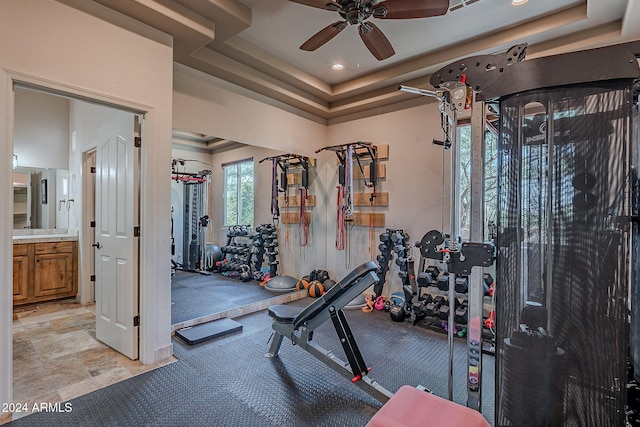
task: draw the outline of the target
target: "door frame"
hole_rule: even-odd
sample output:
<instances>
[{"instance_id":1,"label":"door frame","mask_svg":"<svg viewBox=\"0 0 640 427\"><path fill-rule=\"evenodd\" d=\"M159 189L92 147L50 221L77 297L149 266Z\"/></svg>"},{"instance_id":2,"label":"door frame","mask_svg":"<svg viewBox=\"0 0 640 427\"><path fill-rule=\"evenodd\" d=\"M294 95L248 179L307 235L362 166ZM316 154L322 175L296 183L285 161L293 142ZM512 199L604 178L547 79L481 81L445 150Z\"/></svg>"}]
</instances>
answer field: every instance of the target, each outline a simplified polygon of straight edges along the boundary
<instances>
[{"instance_id":1,"label":"door frame","mask_svg":"<svg viewBox=\"0 0 640 427\"><path fill-rule=\"evenodd\" d=\"M95 283L91 281L91 276L95 274L95 261L94 257L95 249L92 245L95 241L94 231L90 224L91 220L95 220L95 175L91 171L91 160L95 160L95 147L91 147L82 153L82 164L81 168L82 178L82 209L83 219L81 227L84 236L87 236L80 243L82 248L81 251L85 254L83 262L79 263L79 274L86 280L79 280L79 285L80 303L84 305L89 303L95 301Z\"/></svg>"},{"instance_id":2,"label":"door frame","mask_svg":"<svg viewBox=\"0 0 640 427\"><path fill-rule=\"evenodd\" d=\"M12 161L15 101L13 88L14 84L40 88L45 91L126 110L144 117L142 133L151 141L152 137L145 129L154 129L159 115L151 107L131 100L114 97L82 88L7 69L0 69L0 157L6 166L0 169L0 200L4 201L5 206L11 206ZM13 380L13 357L12 334L13 313L12 264L12 222L13 208L0 210L0 255L0 296L0 369L6 373L6 381L0 385L0 397L4 401L11 401ZM155 280L144 280L156 278L157 274L154 270L145 268L142 260L156 258L158 253L153 247L153 239L150 233L139 238L139 256L138 261L140 278L139 285L140 298L139 359L143 364L150 364L171 356L172 352L171 344L157 348L158 340L155 336L162 328L157 327L160 321L156 308L157 304L155 291L144 285ZM141 187L152 186L151 180L154 175L145 165L149 160L143 153L150 150L141 151L139 177ZM154 208L145 209L145 203L151 201L142 196L139 208L142 215L141 221L147 219L150 229L155 222L151 214ZM80 247L87 238L80 227ZM80 265L84 265L86 255L80 251L79 258ZM86 280L79 270L79 282Z\"/></svg>"}]
</instances>

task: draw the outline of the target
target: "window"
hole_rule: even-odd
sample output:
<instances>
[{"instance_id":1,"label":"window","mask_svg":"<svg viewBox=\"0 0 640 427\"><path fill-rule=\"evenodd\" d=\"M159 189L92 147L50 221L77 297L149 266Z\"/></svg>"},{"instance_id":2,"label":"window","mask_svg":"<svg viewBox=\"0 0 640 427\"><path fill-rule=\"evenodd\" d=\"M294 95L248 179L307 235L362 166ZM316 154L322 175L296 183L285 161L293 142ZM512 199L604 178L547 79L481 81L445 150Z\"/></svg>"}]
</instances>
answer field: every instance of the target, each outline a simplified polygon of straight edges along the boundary
<instances>
[{"instance_id":1,"label":"window","mask_svg":"<svg viewBox=\"0 0 640 427\"><path fill-rule=\"evenodd\" d=\"M254 211L254 166L253 159L236 162L231 164L223 165L224 173L224 184L225 188L224 197L224 222L225 226L236 225L253 225Z\"/></svg>"},{"instance_id":2,"label":"window","mask_svg":"<svg viewBox=\"0 0 640 427\"><path fill-rule=\"evenodd\" d=\"M458 165L459 181L460 185L458 197L458 231L464 241L468 241L470 237L471 171L471 125L458 125L457 130L458 152L459 160ZM487 224L492 221L495 223L497 215L497 131L489 124L485 132L485 150L484 157L485 161L484 178L484 207L485 239L488 235Z\"/></svg>"}]
</instances>

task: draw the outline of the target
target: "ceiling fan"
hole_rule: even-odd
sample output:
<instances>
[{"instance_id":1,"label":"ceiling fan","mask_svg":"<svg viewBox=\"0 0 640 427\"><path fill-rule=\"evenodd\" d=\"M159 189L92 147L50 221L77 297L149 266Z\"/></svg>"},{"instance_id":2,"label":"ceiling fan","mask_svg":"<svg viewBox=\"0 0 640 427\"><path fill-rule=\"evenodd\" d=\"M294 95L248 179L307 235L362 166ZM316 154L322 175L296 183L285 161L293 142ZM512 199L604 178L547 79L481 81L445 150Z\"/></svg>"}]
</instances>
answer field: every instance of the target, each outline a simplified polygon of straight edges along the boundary
<instances>
[{"instance_id":1,"label":"ceiling fan","mask_svg":"<svg viewBox=\"0 0 640 427\"><path fill-rule=\"evenodd\" d=\"M329 25L315 34L299 47L306 51L313 51L325 44L346 28L348 24L359 25L359 35L370 52L379 60L383 60L393 56L395 52L390 42L377 25L367 20L372 17L382 19L401 19L422 18L443 15L447 13L449 6L449 0L389 0L383 1L369 0L289 0L296 3L337 12L343 19Z\"/></svg>"}]
</instances>

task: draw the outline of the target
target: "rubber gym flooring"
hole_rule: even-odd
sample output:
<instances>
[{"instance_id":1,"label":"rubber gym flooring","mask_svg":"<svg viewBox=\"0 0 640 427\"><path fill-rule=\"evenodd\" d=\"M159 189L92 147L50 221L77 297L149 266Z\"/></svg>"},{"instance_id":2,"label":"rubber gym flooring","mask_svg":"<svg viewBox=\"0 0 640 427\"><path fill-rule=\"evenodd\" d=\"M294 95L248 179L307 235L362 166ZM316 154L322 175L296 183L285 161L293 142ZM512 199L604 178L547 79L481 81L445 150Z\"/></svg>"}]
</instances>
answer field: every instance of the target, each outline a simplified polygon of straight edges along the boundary
<instances>
[{"instance_id":1,"label":"rubber gym flooring","mask_svg":"<svg viewBox=\"0 0 640 427\"><path fill-rule=\"evenodd\" d=\"M172 278L171 293L172 300L171 313L171 320L173 325L193 319L236 308L259 301L271 298L278 295L266 290L255 281L245 282L225 277L219 274L205 275L182 271L176 271L176 275Z\"/></svg>"},{"instance_id":2,"label":"rubber gym flooring","mask_svg":"<svg viewBox=\"0 0 640 427\"><path fill-rule=\"evenodd\" d=\"M174 354L180 361L71 400L71 412L37 413L12 422L10 426L231 426L235 427L252 426L294 427L301 426L364 426L380 407L380 403L306 352L284 341L278 358L265 358L271 331L271 321L265 310L235 319L244 325L243 332L190 347L174 338ZM370 376L392 392L404 384L423 385L442 397L447 395L447 368L448 348L445 335L405 323L393 323L386 312L364 313L358 309L350 309L345 312L365 360L372 368ZM484 363L482 412L491 423L494 417L494 357L484 355ZM455 340L454 373L454 400L464 404L466 400L464 375L466 340ZM315 331L314 340L346 361L332 325L329 320ZM311 301L307 298L291 304L304 305Z\"/></svg>"}]
</instances>

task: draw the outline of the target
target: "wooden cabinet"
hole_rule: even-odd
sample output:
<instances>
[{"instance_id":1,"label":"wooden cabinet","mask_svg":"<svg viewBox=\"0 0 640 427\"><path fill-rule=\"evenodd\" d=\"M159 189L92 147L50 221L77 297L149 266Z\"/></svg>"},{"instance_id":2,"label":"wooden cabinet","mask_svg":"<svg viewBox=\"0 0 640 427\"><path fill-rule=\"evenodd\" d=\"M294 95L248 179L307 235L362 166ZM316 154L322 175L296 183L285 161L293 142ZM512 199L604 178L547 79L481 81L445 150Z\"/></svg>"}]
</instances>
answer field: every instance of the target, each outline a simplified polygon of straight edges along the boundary
<instances>
[{"instance_id":1,"label":"wooden cabinet","mask_svg":"<svg viewBox=\"0 0 640 427\"><path fill-rule=\"evenodd\" d=\"M13 297L14 305L25 302L28 297L29 271L29 250L31 245L19 244L21 245L14 245L13 256Z\"/></svg>"},{"instance_id":2,"label":"wooden cabinet","mask_svg":"<svg viewBox=\"0 0 640 427\"><path fill-rule=\"evenodd\" d=\"M62 241L58 242L34 243L14 243L13 268L13 301L15 305L44 301L75 296L77 292L77 241Z\"/></svg>"}]
</instances>

